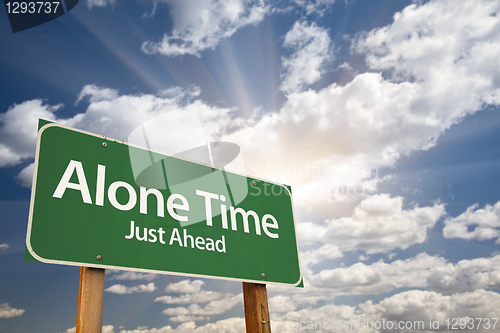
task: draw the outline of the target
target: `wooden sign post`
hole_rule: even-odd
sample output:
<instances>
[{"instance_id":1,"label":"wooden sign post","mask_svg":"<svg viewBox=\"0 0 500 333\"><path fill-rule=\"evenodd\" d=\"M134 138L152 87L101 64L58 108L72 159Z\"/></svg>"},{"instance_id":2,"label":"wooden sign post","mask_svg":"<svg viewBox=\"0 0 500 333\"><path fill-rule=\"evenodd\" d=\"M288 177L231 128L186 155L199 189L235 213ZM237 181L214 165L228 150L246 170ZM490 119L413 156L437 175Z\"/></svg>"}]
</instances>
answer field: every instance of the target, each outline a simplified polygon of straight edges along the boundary
<instances>
[{"instance_id":1,"label":"wooden sign post","mask_svg":"<svg viewBox=\"0 0 500 333\"><path fill-rule=\"evenodd\" d=\"M243 282L244 307L245 313L246 333L270 333L271 329L268 306L266 284L261 284L249 283Z\"/></svg>"},{"instance_id":2,"label":"wooden sign post","mask_svg":"<svg viewBox=\"0 0 500 333\"><path fill-rule=\"evenodd\" d=\"M76 333L102 333L103 302L105 273L105 269L85 267L80 267L80 276L76 327Z\"/></svg>"}]
</instances>

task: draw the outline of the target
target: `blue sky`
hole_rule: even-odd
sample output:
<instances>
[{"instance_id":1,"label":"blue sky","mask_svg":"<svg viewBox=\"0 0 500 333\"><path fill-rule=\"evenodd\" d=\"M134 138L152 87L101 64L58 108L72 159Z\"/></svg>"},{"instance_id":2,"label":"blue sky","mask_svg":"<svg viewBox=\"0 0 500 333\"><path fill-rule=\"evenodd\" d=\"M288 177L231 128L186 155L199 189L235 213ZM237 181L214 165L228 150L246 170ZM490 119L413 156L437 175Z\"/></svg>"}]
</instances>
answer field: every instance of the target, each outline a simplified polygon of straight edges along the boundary
<instances>
[{"instance_id":1,"label":"blue sky","mask_svg":"<svg viewBox=\"0 0 500 333\"><path fill-rule=\"evenodd\" d=\"M38 117L124 141L139 124L176 108L187 107L199 111L208 141L230 141L239 144L248 174L292 185L304 289L267 286L273 332L295 332L292 321L357 320L426 321L439 318L444 331L446 318L500 318L500 255L498 242L500 235L500 149L500 119L497 113L500 102L500 1L374 1L360 0L272 1L157 1L83 0L73 10L53 21L13 35L5 11L0 11L0 287L0 332L74 332L78 291L78 268L23 261ZM241 332L245 328L240 282L108 271L105 284L103 332ZM475 331L491 332L484 325Z\"/></svg>"}]
</instances>

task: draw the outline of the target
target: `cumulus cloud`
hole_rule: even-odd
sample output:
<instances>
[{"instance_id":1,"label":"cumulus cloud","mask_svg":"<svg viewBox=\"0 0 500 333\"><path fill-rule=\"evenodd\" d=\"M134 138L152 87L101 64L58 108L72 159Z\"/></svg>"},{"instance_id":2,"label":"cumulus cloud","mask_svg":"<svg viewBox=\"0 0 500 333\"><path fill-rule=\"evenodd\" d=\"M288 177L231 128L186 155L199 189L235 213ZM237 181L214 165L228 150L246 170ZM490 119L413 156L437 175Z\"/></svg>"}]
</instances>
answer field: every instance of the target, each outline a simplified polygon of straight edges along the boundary
<instances>
[{"instance_id":1,"label":"cumulus cloud","mask_svg":"<svg viewBox=\"0 0 500 333\"><path fill-rule=\"evenodd\" d=\"M89 85L85 85L78 95L76 103L78 103L85 98L89 98L87 99L92 103L104 101L109 101L115 99L119 96L118 91L114 89L103 87L99 87L93 84Z\"/></svg>"},{"instance_id":2,"label":"cumulus cloud","mask_svg":"<svg viewBox=\"0 0 500 333\"><path fill-rule=\"evenodd\" d=\"M300 261L301 267L303 274L309 275L311 271L311 267L325 260L330 260L337 259L343 257L342 251L340 250L339 246L332 244L327 244L323 245L316 249L302 251L299 253L300 257ZM302 227L298 230L299 236L301 233Z\"/></svg>"},{"instance_id":3,"label":"cumulus cloud","mask_svg":"<svg viewBox=\"0 0 500 333\"><path fill-rule=\"evenodd\" d=\"M413 4L407 7L402 12L394 14L394 21L391 25L368 32L357 44L358 51L366 53L369 66L376 70L390 71L394 80L420 82L425 85L433 85L437 90L440 86L442 91L436 91L440 97L445 90L453 94L443 100L442 108L453 105L453 110L442 111L459 113L478 108L483 103L498 103L500 95L496 88L499 68L491 62L499 48L498 19L499 4L495 1L464 1L460 7L453 1L445 0L429 1L422 5ZM439 109L436 109L436 121L440 118ZM445 82L451 83L451 86L441 86ZM461 95L464 91L468 92L465 96ZM458 108L459 102L465 104ZM458 101L452 100L460 96ZM429 104L437 101L433 100Z\"/></svg>"},{"instance_id":4,"label":"cumulus cloud","mask_svg":"<svg viewBox=\"0 0 500 333\"><path fill-rule=\"evenodd\" d=\"M316 25L315 23L309 24L305 21L301 22L297 21L284 38L283 46L292 49L292 54L288 57L282 58L282 65L285 71L280 89L287 93L300 91L305 87L319 80L322 73L322 68L328 60L332 60L331 47L331 41L327 30Z\"/></svg>"},{"instance_id":5,"label":"cumulus cloud","mask_svg":"<svg viewBox=\"0 0 500 333\"><path fill-rule=\"evenodd\" d=\"M225 313L237 304L242 302L242 294L237 295L229 294L222 295L220 292L202 290L201 288L204 283L202 280L193 280L188 279L175 283L171 283L166 287L165 291L169 293L181 293L184 295L176 296L167 295L155 298L155 302L162 302L166 304L192 304L187 307L182 307L168 308L163 311L163 314L172 316L169 320L176 322L182 322L208 320L210 315L216 315ZM203 307L198 305L197 303L208 303Z\"/></svg>"},{"instance_id":6,"label":"cumulus cloud","mask_svg":"<svg viewBox=\"0 0 500 333\"><path fill-rule=\"evenodd\" d=\"M31 187L33 179L34 165L34 163L32 163L27 166L15 177L19 184L24 187Z\"/></svg>"},{"instance_id":7,"label":"cumulus cloud","mask_svg":"<svg viewBox=\"0 0 500 333\"><path fill-rule=\"evenodd\" d=\"M199 56L200 51L215 48L221 40L229 37L242 27L260 22L269 10L262 0L233 0L229 1L211 0L196 0L184 1L164 0L170 7L170 14L173 20L174 27L170 34L165 33L160 42L148 41L142 45L142 50L148 54L159 53L168 56L174 56L188 54Z\"/></svg>"},{"instance_id":8,"label":"cumulus cloud","mask_svg":"<svg viewBox=\"0 0 500 333\"><path fill-rule=\"evenodd\" d=\"M427 278L430 273L430 269L439 265L444 265L447 261L442 258L430 256L424 253L412 258L405 260L398 260L391 263L386 263L382 260L369 265L362 263L357 263L349 267L345 267L323 270L307 279L308 283L316 287L323 289L329 289L337 295L358 294L376 294L404 287L424 287L428 285Z\"/></svg>"},{"instance_id":9,"label":"cumulus cloud","mask_svg":"<svg viewBox=\"0 0 500 333\"><path fill-rule=\"evenodd\" d=\"M142 329L138 328L134 330L123 330L119 333L239 333L245 331L245 322L243 318L230 318L211 323L197 327L194 322L186 322L182 324L175 328L170 327L172 326L167 326L160 328Z\"/></svg>"},{"instance_id":10,"label":"cumulus cloud","mask_svg":"<svg viewBox=\"0 0 500 333\"><path fill-rule=\"evenodd\" d=\"M333 320L341 322L353 320L356 321L364 316L353 306L329 304L323 306L312 308L307 308L289 312L285 314L271 314L271 323L272 331L275 332L288 333L300 331L300 325L304 331L308 324L313 326L309 326L310 330L314 330L314 325L316 321L316 329L321 332L331 330L331 328L317 325L323 325L325 319L330 321ZM352 332L354 329L343 329L340 327L334 329L335 332ZM359 328L355 330L363 333L368 332L365 328ZM292 325L293 321L297 324ZM302 320L302 326L300 323Z\"/></svg>"},{"instance_id":11,"label":"cumulus cloud","mask_svg":"<svg viewBox=\"0 0 500 333\"><path fill-rule=\"evenodd\" d=\"M335 0L294 0L295 4L296 4L301 7L303 7L308 15L313 14L318 14L322 16L327 9L333 4L335 3Z\"/></svg>"},{"instance_id":12,"label":"cumulus cloud","mask_svg":"<svg viewBox=\"0 0 500 333\"><path fill-rule=\"evenodd\" d=\"M191 87L188 91L176 88L161 92L157 95L146 94L132 95L121 95L115 90L109 88L92 85L88 85L83 87L78 97L79 102L85 101L89 103L86 111L71 118L58 117L57 112L63 105L51 106L38 99L12 105L6 113L0 114L0 167L12 166L22 162L33 160L35 153L38 119L40 118L120 140L127 141L129 134L138 126L151 119L182 107L186 107L190 111L197 113L205 126L205 134L208 140L215 141L220 134L218 124L223 124L228 122L230 110L209 106L200 101L192 101L191 98L199 93L197 87ZM33 165L27 165L16 178L23 186L31 186Z\"/></svg>"},{"instance_id":13,"label":"cumulus cloud","mask_svg":"<svg viewBox=\"0 0 500 333\"><path fill-rule=\"evenodd\" d=\"M246 160L254 162L253 167L247 168L252 174L292 185L297 202L305 208L335 201L352 200L352 193L358 199L375 191L378 181L378 168L394 166L398 159L415 151L432 147L440 135L467 115L483 109L485 105L498 105L500 101L500 68L495 65L500 43L500 36L495 31L500 15L496 15L498 5L492 2L464 1L460 7L452 1L433 1L423 4L413 4L395 16L392 24L357 37L353 51L365 55L369 72L356 75L352 81L343 86L333 84L318 91L309 90L289 93L286 102L278 112L258 114L251 120L231 119L228 115L230 111L208 106L198 100L192 104L212 117L210 135L220 134L217 138L240 145ZM174 98L150 95L118 95L106 88L84 87L82 94L90 103L87 112L59 122L122 140L137 125L166 110L179 107L179 102ZM33 156L35 137L37 112L52 120L56 118L54 111L61 106L51 106L34 99L12 107L0 120L0 166L12 165ZM221 12L226 12L229 2L192 6L184 2L177 2L173 5L184 15L176 15L180 23L176 31L199 31L188 27L201 25L200 31L211 31L203 26L205 21L196 19L192 24L185 11L204 11L206 6L222 6ZM240 2L235 1L234 17L241 15ZM265 8L258 2L248 7ZM24 125L26 119L30 119L34 126ZM208 9L207 20L211 22L212 12ZM174 44L167 41L167 48Z\"/></svg>"},{"instance_id":14,"label":"cumulus cloud","mask_svg":"<svg viewBox=\"0 0 500 333\"><path fill-rule=\"evenodd\" d=\"M102 327L102 333L114 333L114 330L112 325L106 325Z\"/></svg>"},{"instance_id":15,"label":"cumulus cloud","mask_svg":"<svg viewBox=\"0 0 500 333\"><path fill-rule=\"evenodd\" d=\"M466 211L457 217L453 218L454 217L447 218L444 222L443 234L445 238L460 238L470 240L477 240L481 241L499 237L500 235L500 202L497 202L494 206L488 205L480 209L478 204L468 207ZM496 244L500 244L500 238L498 238ZM469 227L474 227L473 230L469 231Z\"/></svg>"},{"instance_id":16,"label":"cumulus cloud","mask_svg":"<svg viewBox=\"0 0 500 333\"><path fill-rule=\"evenodd\" d=\"M0 251L5 250L7 250L10 246L8 244L4 243L5 244L0 244Z\"/></svg>"},{"instance_id":17,"label":"cumulus cloud","mask_svg":"<svg viewBox=\"0 0 500 333\"><path fill-rule=\"evenodd\" d=\"M185 315L177 315L179 316L171 317L169 320L173 322L191 322L208 320L210 318L208 317L197 316Z\"/></svg>"},{"instance_id":18,"label":"cumulus cloud","mask_svg":"<svg viewBox=\"0 0 500 333\"><path fill-rule=\"evenodd\" d=\"M150 283L146 285L143 284L135 286L129 287L119 284L114 285L106 289L105 290L105 291L117 294L128 294L141 292L145 292L150 293L157 289L156 288L153 282Z\"/></svg>"},{"instance_id":19,"label":"cumulus cloud","mask_svg":"<svg viewBox=\"0 0 500 333\"><path fill-rule=\"evenodd\" d=\"M464 1L460 7L452 1L433 1L423 4L413 4L395 16L392 24L357 37L352 50L365 55L369 71L358 75L344 86L333 84L318 91L301 91L289 93L286 102L280 110L274 113L256 114L252 120L235 119L228 116L231 110L211 107L200 101L189 103L210 117L209 136L239 144L246 160L254 162L248 169L252 174L292 185L297 202L305 208L334 201L358 199L375 191L378 181L378 167L392 167L401 156L433 146L440 135L467 115L483 109L485 105L498 105L500 98L500 68L495 65L500 43L500 37L495 32L500 16L496 14L498 7L494 2ZM88 100L90 104L86 112L69 119L56 119L56 111L61 105L51 106L38 99L12 106L0 119L0 166L12 165L33 157L36 128L36 118L40 117L122 140L139 124L163 112L177 108L182 104L177 98L152 95L121 95L109 87L84 86L78 101ZM226 16L233 17L235 23L242 16L250 18L254 8L268 8L259 2L244 3L236 1L232 2L205 2L201 5L193 6L186 2L173 2L172 12L176 18L174 29L179 36L195 36L200 31L207 34L211 31L204 24L221 29L221 25L213 25L211 20L223 22ZM317 26L297 23L297 31L323 31ZM299 41L303 33L290 33L290 41ZM176 46L182 49L190 47L185 40ZM207 22L198 19L205 14ZM211 38L202 39L209 45ZM167 48L174 44L168 41Z\"/></svg>"},{"instance_id":20,"label":"cumulus cloud","mask_svg":"<svg viewBox=\"0 0 500 333\"><path fill-rule=\"evenodd\" d=\"M166 288L165 291L171 293L187 293L185 294L193 293L197 293L201 291L201 287L205 282L201 280L196 280L192 281L188 279L175 283L169 283Z\"/></svg>"},{"instance_id":21,"label":"cumulus cloud","mask_svg":"<svg viewBox=\"0 0 500 333\"><path fill-rule=\"evenodd\" d=\"M115 0L87 0L86 3L89 10L90 10L94 7L102 7L100 8L106 7L115 3Z\"/></svg>"},{"instance_id":22,"label":"cumulus cloud","mask_svg":"<svg viewBox=\"0 0 500 333\"><path fill-rule=\"evenodd\" d=\"M159 275L155 274L147 273L142 273L130 271L123 271L110 277L109 280L143 280L150 281L154 279Z\"/></svg>"},{"instance_id":23,"label":"cumulus cloud","mask_svg":"<svg viewBox=\"0 0 500 333\"><path fill-rule=\"evenodd\" d=\"M444 330L447 328L446 319L450 319L450 329L452 324L451 318L498 318L500 314L497 304L500 302L500 294L493 292L480 289L472 292L462 293L447 296L435 292L415 290L400 293L385 299L375 305L371 300L359 305L360 309L363 311L367 318L372 318L380 320L383 318L394 321L424 321L425 327L428 331L435 331L429 327L429 318L436 322L439 318L439 329ZM479 328L475 326L474 332L491 332L494 320L490 322L489 329L486 325L484 319ZM413 332L415 329L407 329L402 332ZM479 325L478 319L474 324Z\"/></svg>"},{"instance_id":24,"label":"cumulus cloud","mask_svg":"<svg viewBox=\"0 0 500 333\"><path fill-rule=\"evenodd\" d=\"M155 299L155 302L162 302L166 304L185 304L202 303L216 300L221 297L221 293L218 292L201 290L201 291L190 294L185 294L178 297L174 297L169 295L162 296Z\"/></svg>"},{"instance_id":25,"label":"cumulus cloud","mask_svg":"<svg viewBox=\"0 0 500 333\"><path fill-rule=\"evenodd\" d=\"M20 316L26 311L23 309L17 309L10 306L9 303L2 303L4 304L0 304L0 318L10 318Z\"/></svg>"},{"instance_id":26,"label":"cumulus cloud","mask_svg":"<svg viewBox=\"0 0 500 333\"><path fill-rule=\"evenodd\" d=\"M0 167L15 165L19 163L24 159L33 158L35 153L35 146L37 135L37 129L38 119L41 118L52 121L56 119L55 112L62 108L61 104L52 106L45 104L39 98L34 100L26 101L20 104L15 104L8 109L6 113L0 114Z\"/></svg>"},{"instance_id":27,"label":"cumulus cloud","mask_svg":"<svg viewBox=\"0 0 500 333\"><path fill-rule=\"evenodd\" d=\"M453 1L442 0L429 2L423 5L412 4L394 16L394 22L389 26L369 32L357 42L357 50L366 54L366 60L371 69L384 71L395 82L408 82L417 83L418 88L411 106L415 111L430 108L425 115L425 123L434 124L439 128L445 129L465 116L480 109L486 104L498 105L500 101L499 80L500 68L492 63L500 47L500 36L497 32L499 21L497 13L500 9L496 1L464 1L460 7Z\"/></svg>"},{"instance_id":28,"label":"cumulus cloud","mask_svg":"<svg viewBox=\"0 0 500 333\"><path fill-rule=\"evenodd\" d=\"M300 202L313 207L320 200L348 200L347 190L356 191L362 196L373 191L378 180L370 171L382 167L392 167L401 156L432 147L441 134L468 115L483 109L485 105L498 105L500 101L500 68L496 64L496 56L500 48L500 35L496 32L500 19L497 3L485 1L464 1L460 7L454 1L431 1L424 4L412 4L396 15L392 24L359 36L355 39L353 51L366 57L368 72L356 75L352 81L342 86L334 84L318 91L301 91L288 94L286 103L278 112L261 116L255 122L229 135L224 139L240 144L245 150L245 156L259 163L254 169L267 177L301 188L295 193ZM306 170L302 175L293 172L302 168Z\"/></svg>"},{"instance_id":29,"label":"cumulus cloud","mask_svg":"<svg viewBox=\"0 0 500 333\"><path fill-rule=\"evenodd\" d=\"M430 274L427 279L430 288L443 293L450 293L470 291L476 289L500 289L500 256L497 255L490 258L478 258L470 260L463 260L454 265L449 263L432 269Z\"/></svg>"},{"instance_id":30,"label":"cumulus cloud","mask_svg":"<svg viewBox=\"0 0 500 333\"><path fill-rule=\"evenodd\" d=\"M272 313L277 313L294 311L296 309L296 305L294 301L290 296L278 295L273 297L269 298L268 302L269 306L269 312Z\"/></svg>"},{"instance_id":31,"label":"cumulus cloud","mask_svg":"<svg viewBox=\"0 0 500 333\"><path fill-rule=\"evenodd\" d=\"M314 293L323 294L327 297L338 295L369 294L377 294L403 288L428 288L443 293L459 293L479 289L500 288L500 270L498 265L500 261L500 255L489 258L480 258L469 260L463 260L455 264L447 262L444 258L421 253L415 257L404 260L397 260L387 264L382 260L371 264L357 263L349 267L344 267L322 270L306 279L313 289L317 289Z\"/></svg>"},{"instance_id":32,"label":"cumulus cloud","mask_svg":"<svg viewBox=\"0 0 500 333\"><path fill-rule=\"evenodd\" d=\"M119 97L111 100L102 100L103 94L99 94L99 88L92 85L90 90L87 85L82 89L91 100L99 100L90 104L86 112L69 119L57 118L56 112L62 105L51 106L38 99L24 102L20 104L15 104L5 113L0 115L0 142L0 167L14 165L26 159L32 159L35 154L35 147L37 135L37 127L39 118L84 129L92 128L94 132L112 137L113 134L123 140L127 137L131 130L140 124L141 119L145 120L159 113L178 107L172 100L159 98L149 95Z\"/></svg>"},{"instance_id":33,"label":"cumulus cloud","mask_svg":"<svg viewBox=\"0 0 500 333\"><path fill-rule=\"evenodd\" d=\"M168 308L163 311L163 314L171 316L187 316L191 315L200 316L219 315L224 313L228 311L238 304L243 302L243 298L242 294L235 295L227 293L222 299L209 302L205 307L202 307L197 304L193 304L187 307L182 307Z\"/></svg>"},{"instance_id":34,"label":"cumulus cloud","mask_svg":"<svg viewBox=\"0 0 500 333\"><path fill-rule=\"evenodd\" d=\"M108 88L91 85L87 85L82 90L79 96L80 100L88 99L89 105L85 113L81 113L70 119L58 119L57 122L70 126L83 129L90 130L94 133L105 135L119 140L126 141L131 131L146 121L170 111L175 110L187 104L188 100L180 100L185 97L184 91L180 91L175 95L170 95L166 97L148 94L136 95L119 95ZM197 109L197 104L201 109L206 106L200 102L194 102L191 106Z\"/></svg>"},{"instance_id":35,"label":"cumulus cloud","mask_svg":"<svg viewBox=\"0 0 500 333\"><path fill-rule=\"evenodd\" d=\"M427 237L427 230L433 227L440 217L445 214L444 205L438 203L428 207L420 207L416 205L409 209L403 209L403 197L397 197L391 198L387 193L369 197L361 202L354 210L352 216L329 220L322 224L310 222L299 223L297 227L299 240L305 242L317 242L334 244L326 255L333 259L340 256L336 251L336 246L342 251L350 251L363 250L369 254L380 252L388 252L396 248L406 249L411 245L424 242Z\"/></svg>"},{"instance_id":36,"label":"cumulus cloud","mask_svg":"<svg viewBox=\"0 0 500 333\"><path fill-rule=\"evenodd\" d=\"M292 327L292 319L296 322L303 321L304 328L311 322L312 326L326 323L331 325L333 319L337 326L334 331L343 332L351 332L355 330L361 332L385 332L381 329L376 329L366 324L370 320L374 326L376 321L380 321L380 327L383 320L393 322L394 330L400 332L413 332L417 329L404 329L404 324L409 321L411 325L421 325L426 332L433 332L438 330L430 328L429 319L435 321L439 319L439 329L446 330L446 318L496 318L500 315L497 304L500 300L500 296L498 293L482 290L457 294L449 296L430 291L413 290L400 293L384 299L377 304L372 301L360 303L355 306L329 304L315 308L308 308L289 312L283 315L275 314L270 318L273 332L289 333L296 332L298 327ZM489 330L483 326L473 332L491 332L494 320L490 322ZM403 322L403 329L397 329L398 322ZM324 331L331 330L331 327L323 326ZM343 321L346 321L345 327L341 328ZM353 328L346 328L354 323Z\"/></svg>"}]
</instances>

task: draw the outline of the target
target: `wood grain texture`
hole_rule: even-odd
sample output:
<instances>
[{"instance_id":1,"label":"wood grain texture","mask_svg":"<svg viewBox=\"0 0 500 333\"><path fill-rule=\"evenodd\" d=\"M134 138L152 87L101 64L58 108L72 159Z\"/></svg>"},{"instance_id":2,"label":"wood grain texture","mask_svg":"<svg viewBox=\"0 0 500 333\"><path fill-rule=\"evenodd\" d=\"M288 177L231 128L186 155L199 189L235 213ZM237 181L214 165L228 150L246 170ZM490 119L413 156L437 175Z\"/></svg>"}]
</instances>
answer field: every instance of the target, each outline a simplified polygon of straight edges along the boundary
<instances>
[{"instance_id":1,"label":"wood grain texture","mask_svg":"<svg viewBox=\"0 0 500 333\"><path fill-rule=\"evenodd\" d=\"M261 284L249 283L243 282L243 290L245 314L246 330L247 333L271 333L271 328L269 316L267 293L266 284Z\"/></svg>"},{"instance_id":2,"label":"wood grain texture","mask_svg":"<svg viewBox=\"0 0 500 333\"><path fill-rule=\"evenodd\" d=\"M80 277L78 303L76 326L76 333L102 333L103 298L104 290L105 270L97 268L81 267L80 270Z\"/></svg>"}]
</instances>

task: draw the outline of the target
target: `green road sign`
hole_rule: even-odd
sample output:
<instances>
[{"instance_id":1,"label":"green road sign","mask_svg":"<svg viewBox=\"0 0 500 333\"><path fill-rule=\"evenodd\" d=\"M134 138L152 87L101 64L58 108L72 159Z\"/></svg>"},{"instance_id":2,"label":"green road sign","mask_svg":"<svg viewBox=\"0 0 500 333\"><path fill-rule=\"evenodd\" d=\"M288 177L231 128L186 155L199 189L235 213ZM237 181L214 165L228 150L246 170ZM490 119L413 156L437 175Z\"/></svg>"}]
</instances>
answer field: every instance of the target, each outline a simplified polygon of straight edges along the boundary
<instances>
[{"instance_id":1,"label":"green road sign","mask_svg":"<svg viewBox=\"0 0 500 333\"><path fill-rule=\"evenodd\" d=\"M244 176L221 169L148 150L115 140L52 123L41 126L38 136L26 246L29 253L36 260L46 263L132 270L146 272L229 279L258 283L298 285L301 281L298 253L290 189L286 186Z\"/></svg>"}]
</instances>

